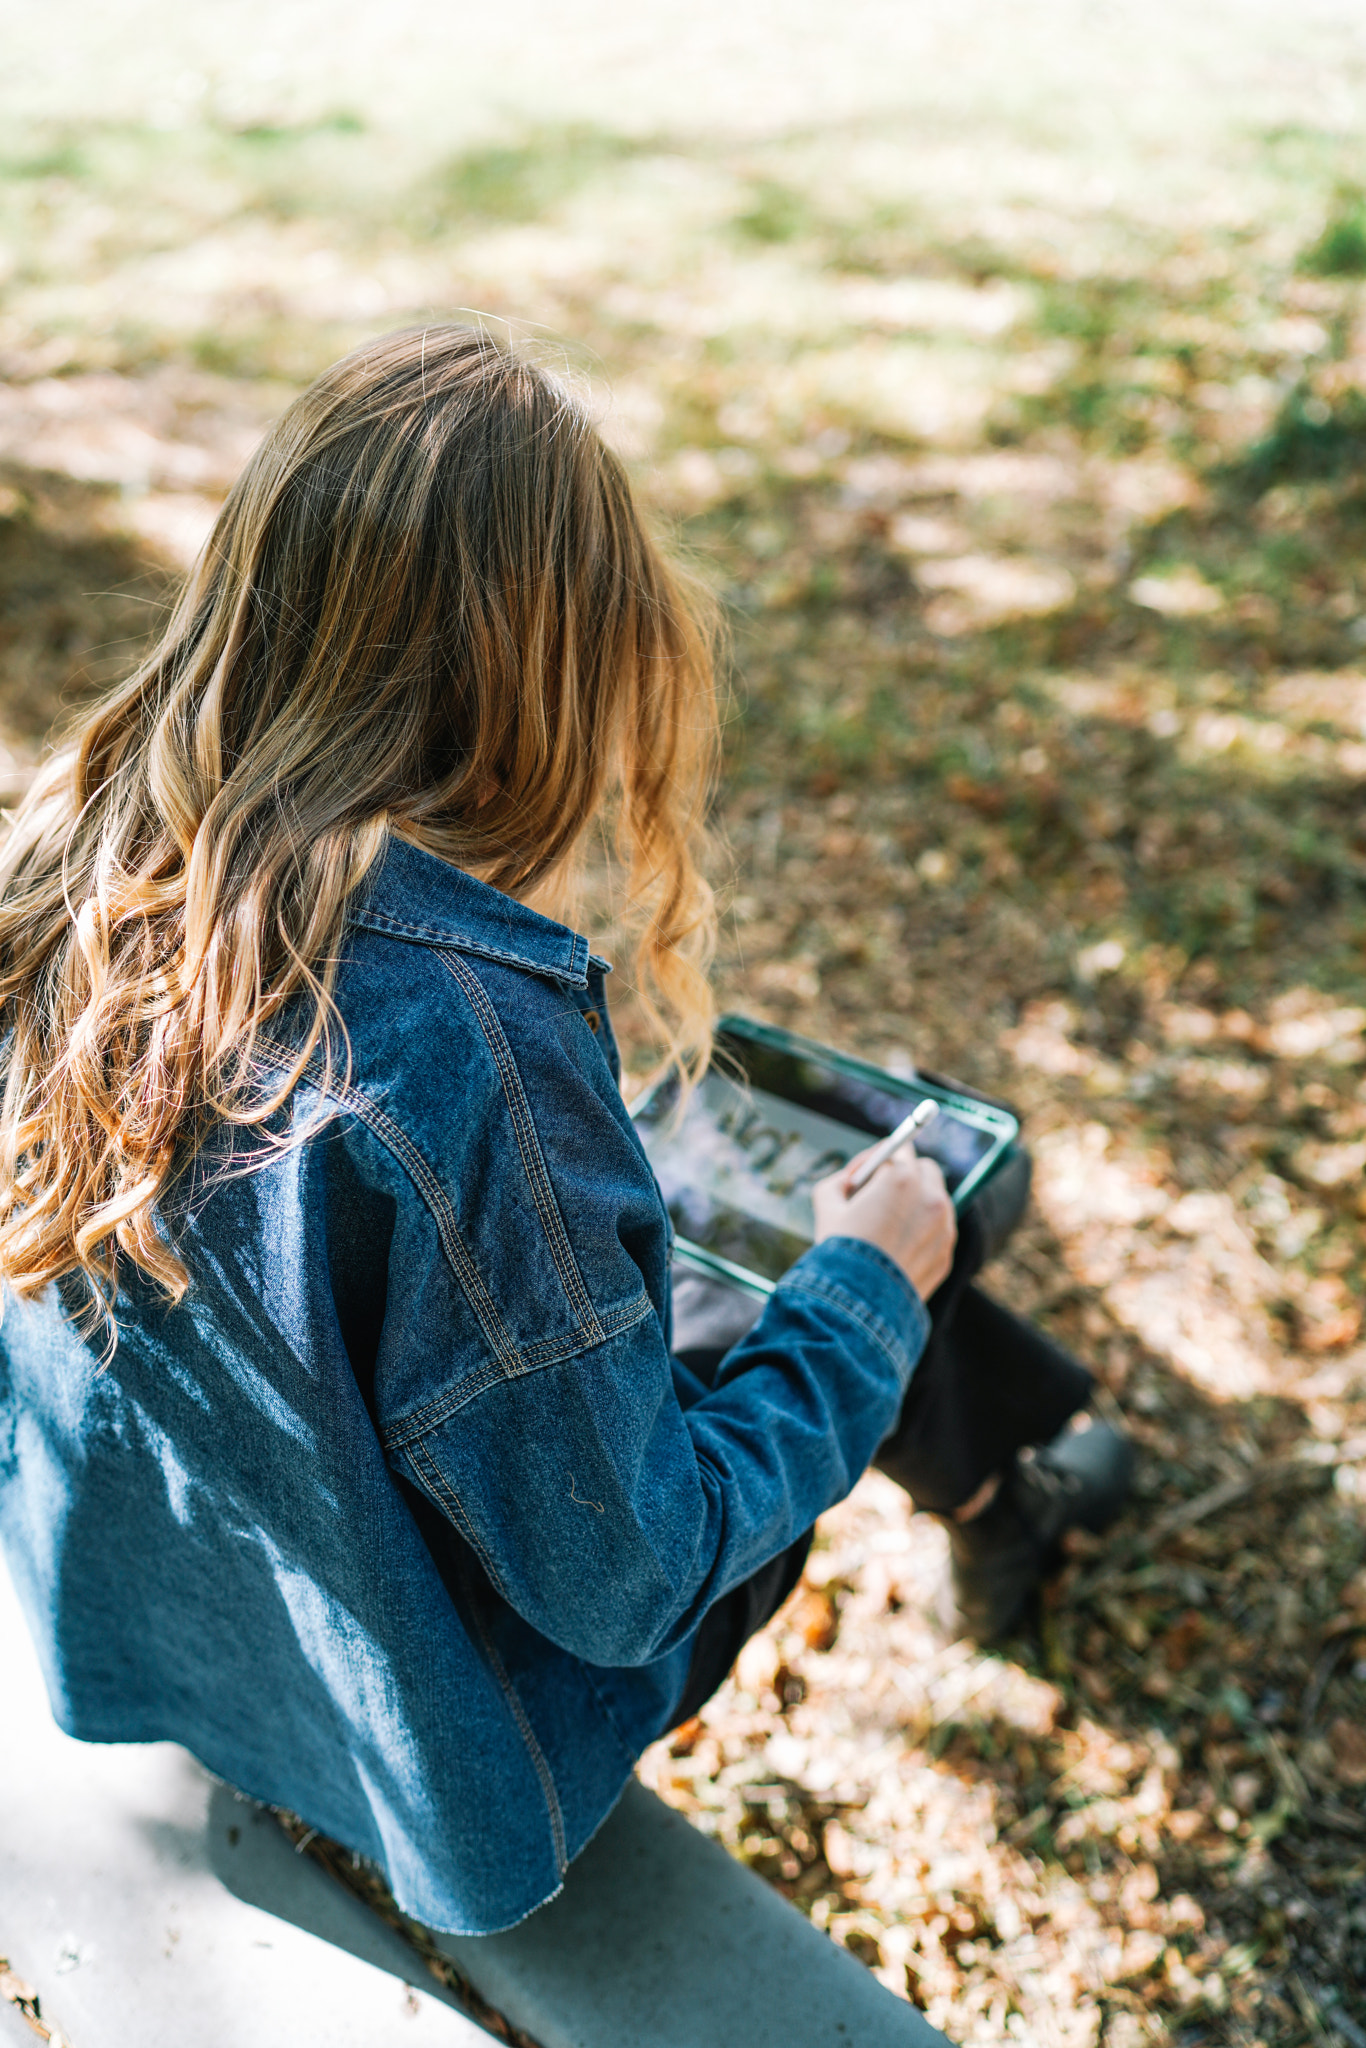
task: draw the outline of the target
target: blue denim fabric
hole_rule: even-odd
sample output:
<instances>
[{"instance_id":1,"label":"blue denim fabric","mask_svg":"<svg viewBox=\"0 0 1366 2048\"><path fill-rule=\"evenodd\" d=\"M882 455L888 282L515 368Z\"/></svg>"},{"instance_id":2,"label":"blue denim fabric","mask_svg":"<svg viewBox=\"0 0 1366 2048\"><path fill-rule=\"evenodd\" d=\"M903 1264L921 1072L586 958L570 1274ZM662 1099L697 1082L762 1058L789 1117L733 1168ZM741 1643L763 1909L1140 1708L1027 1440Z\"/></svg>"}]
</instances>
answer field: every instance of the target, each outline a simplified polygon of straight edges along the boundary
<instances>
[{"instance_id":1,"label":"blue denim fabric","mask_svg":"<svg viewBox=\"0 0 1366 2048\"><path fill-rule=\"evenodd\" d=\"M165 1211L193 1280L177 1308L130 1273L118 1306L121 1340L107 1371L71 1320L81 1298L68 1284L35 1305L9 1301L0 1330L0 1534L41 1654L56 1719L85 1740L177 1740L221 1776L382 1863L401 1907L429 1925L471 1933L505 1928L546 1899L616 1800L642 1747L670 1725L701 1616L848 1491L892 1425L927 1332L926 1311L898 1268L871 1246L837 1238L805 1255L707 1390L670 1362L668 1219L620 1095L603 976L584 939L396 840L351 920L336 991L352 1057L328 1104L305 1083L286 1114L315 1127L305 1143L235 1173L226 1140L210 1144Z\"/></svg>"}]
</instances>

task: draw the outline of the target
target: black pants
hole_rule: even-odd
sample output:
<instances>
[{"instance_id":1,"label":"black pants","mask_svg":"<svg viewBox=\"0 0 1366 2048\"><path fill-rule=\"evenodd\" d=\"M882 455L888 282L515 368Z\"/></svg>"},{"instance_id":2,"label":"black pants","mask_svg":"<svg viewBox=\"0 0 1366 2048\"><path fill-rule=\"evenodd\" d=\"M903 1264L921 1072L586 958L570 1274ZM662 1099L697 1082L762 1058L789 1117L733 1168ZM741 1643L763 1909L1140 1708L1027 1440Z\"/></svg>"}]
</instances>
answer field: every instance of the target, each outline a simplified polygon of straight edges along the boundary
<instances>
[{"instance_id":1,"label":"black pants","mask_svg":"<svg viewBox=\"0 0 1366 2048\"><path fill-rule=\"evenodd\" d=\"M1031 1181L1028 1154L1018 1150L961 1214L952 1271L928 1302L932 1329L897 1422L873 1463L905 1488L919 1508L944 1513L964 1503L1023 1446L1048 1442L1089 1399L1095 1379L1082 1364L974 1284L977 1273L1003 1246L1023 1214ZM724 1680L744 1642L770 1619L798 1582L811 1544L809 1532L709 1610L699 1631L677 1720L689 1719ZM735 1290L690 1274L677 1276L675 1291L675 1349L695 1376L710 1384L725 1354L756 1320L762 1304Z\"/></svg>"}]
</instances>

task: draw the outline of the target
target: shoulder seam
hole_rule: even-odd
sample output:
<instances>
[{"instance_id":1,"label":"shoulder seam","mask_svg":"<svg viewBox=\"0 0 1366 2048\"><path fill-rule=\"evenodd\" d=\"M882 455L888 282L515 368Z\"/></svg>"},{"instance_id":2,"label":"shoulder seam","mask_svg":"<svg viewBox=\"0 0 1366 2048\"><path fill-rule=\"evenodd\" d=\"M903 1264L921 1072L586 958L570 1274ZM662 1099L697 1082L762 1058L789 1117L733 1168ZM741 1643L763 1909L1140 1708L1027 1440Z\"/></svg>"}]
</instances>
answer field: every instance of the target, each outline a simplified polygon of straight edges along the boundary
<instances>
[{"instance_id":1,"label":"shoulder seam","mask_svg":"<svg viewBox=\"0 0 1366 2048\"><path fill-rule=\"evenodd\" d=\"M494 1005L474 972L457 954L443 950L438 956L467 999L485 1039L499 1075L521 1158L553 1259L572 1311L590 1342L599 1342L604 1334L575 1257L545 1160L526 1093L510 1046Z\"/></svg>"},{"instance_id":2,"label":"shoulder seam","mask_svg":"<svg viewBox=\"0 0 1366 2048\"><path fill-rule=\"evenodd\" d=\"M522 1356L487 1289L459 1229L451 1204L431 1166L397 1123L352 1085L333 1077L324 1085L322 1074L314 1069L315 1054L300 1077L355 1114L404 1170L433 1217L444 1252L495 1354L511 1372L522 1370ZM256 1040L255 1055L265 1064L288 1073L294 1062L289 1050L266 1036Z\"/></svg>"},{"instance_id":3,"label":"shoulder seam","mask_svg":"<svg viewBox=\"0 0 1366 2048\"><path fill-rule=\"evenodd\" d=\"M600 1319L604 1333L599 1343L564 1339L546 1340L533 1347L524 1347L517 1372L497 1371L491 1364L468 1376L423 1407L382 1426L379 1434L386 1450L402 1450L411 1440L431 1434L453 1415L494 1386L507 1386L536 1372L577 1359L584 1359L656 1312L644 1289L635 1297L604 1313Z\"/></svg>"}]
</instances>

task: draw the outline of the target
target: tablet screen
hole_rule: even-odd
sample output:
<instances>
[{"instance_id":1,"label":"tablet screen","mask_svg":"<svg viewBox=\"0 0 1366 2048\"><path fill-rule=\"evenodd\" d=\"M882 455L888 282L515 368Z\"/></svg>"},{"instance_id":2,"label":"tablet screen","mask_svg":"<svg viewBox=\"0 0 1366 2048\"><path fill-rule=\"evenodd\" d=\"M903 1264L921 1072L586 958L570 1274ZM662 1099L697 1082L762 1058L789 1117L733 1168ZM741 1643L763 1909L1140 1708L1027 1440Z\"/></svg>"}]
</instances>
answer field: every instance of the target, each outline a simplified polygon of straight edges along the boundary
<instances>
[{"instance_id":1,"label":"tablet screen","mask_svg":"<svg viewBox=\"0 0 1366 2048\"><path fill-rule=\"evenodd\" d=\"M680 1122L675 1118L676 1091L663 1087L637 1112L637 1125L677 1234L701 1249L775 1282L813 1241L814 1224L810 1187L901 1122L916 1098L915 1091L893 1094L809 1060L745 1040L734 1045L750 1077L747 1086L713 1067L694 1091ZM917 1148L940 1162L951 1192L998 1142L994 1133L944 1113L916 1138ZM724 1036L718 1042L723 1056L730 1049Z\"/></svg>"}]
</instances>

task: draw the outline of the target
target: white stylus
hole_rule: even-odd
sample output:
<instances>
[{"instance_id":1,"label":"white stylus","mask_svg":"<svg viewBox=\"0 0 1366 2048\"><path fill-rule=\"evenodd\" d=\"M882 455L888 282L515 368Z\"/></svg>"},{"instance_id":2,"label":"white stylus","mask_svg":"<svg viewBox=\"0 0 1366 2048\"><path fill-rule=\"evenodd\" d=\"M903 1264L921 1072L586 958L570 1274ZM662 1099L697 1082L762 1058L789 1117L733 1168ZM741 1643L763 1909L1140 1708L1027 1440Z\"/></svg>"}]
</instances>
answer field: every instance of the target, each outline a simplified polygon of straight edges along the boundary
<instances>
[{"instance_id":1,"label":"white stylus","mask_svg":"<svg viewBox=\"0 0 1366 2048\"><path fill-rule=\"evenodd\" d=\"M847 1183L847 1193L851 1196L863 1188L881 1166L939 1114L939 1106L929 1098L921 1101L899 1125L873 1148Z\"/></svg>"}]
</instances>

